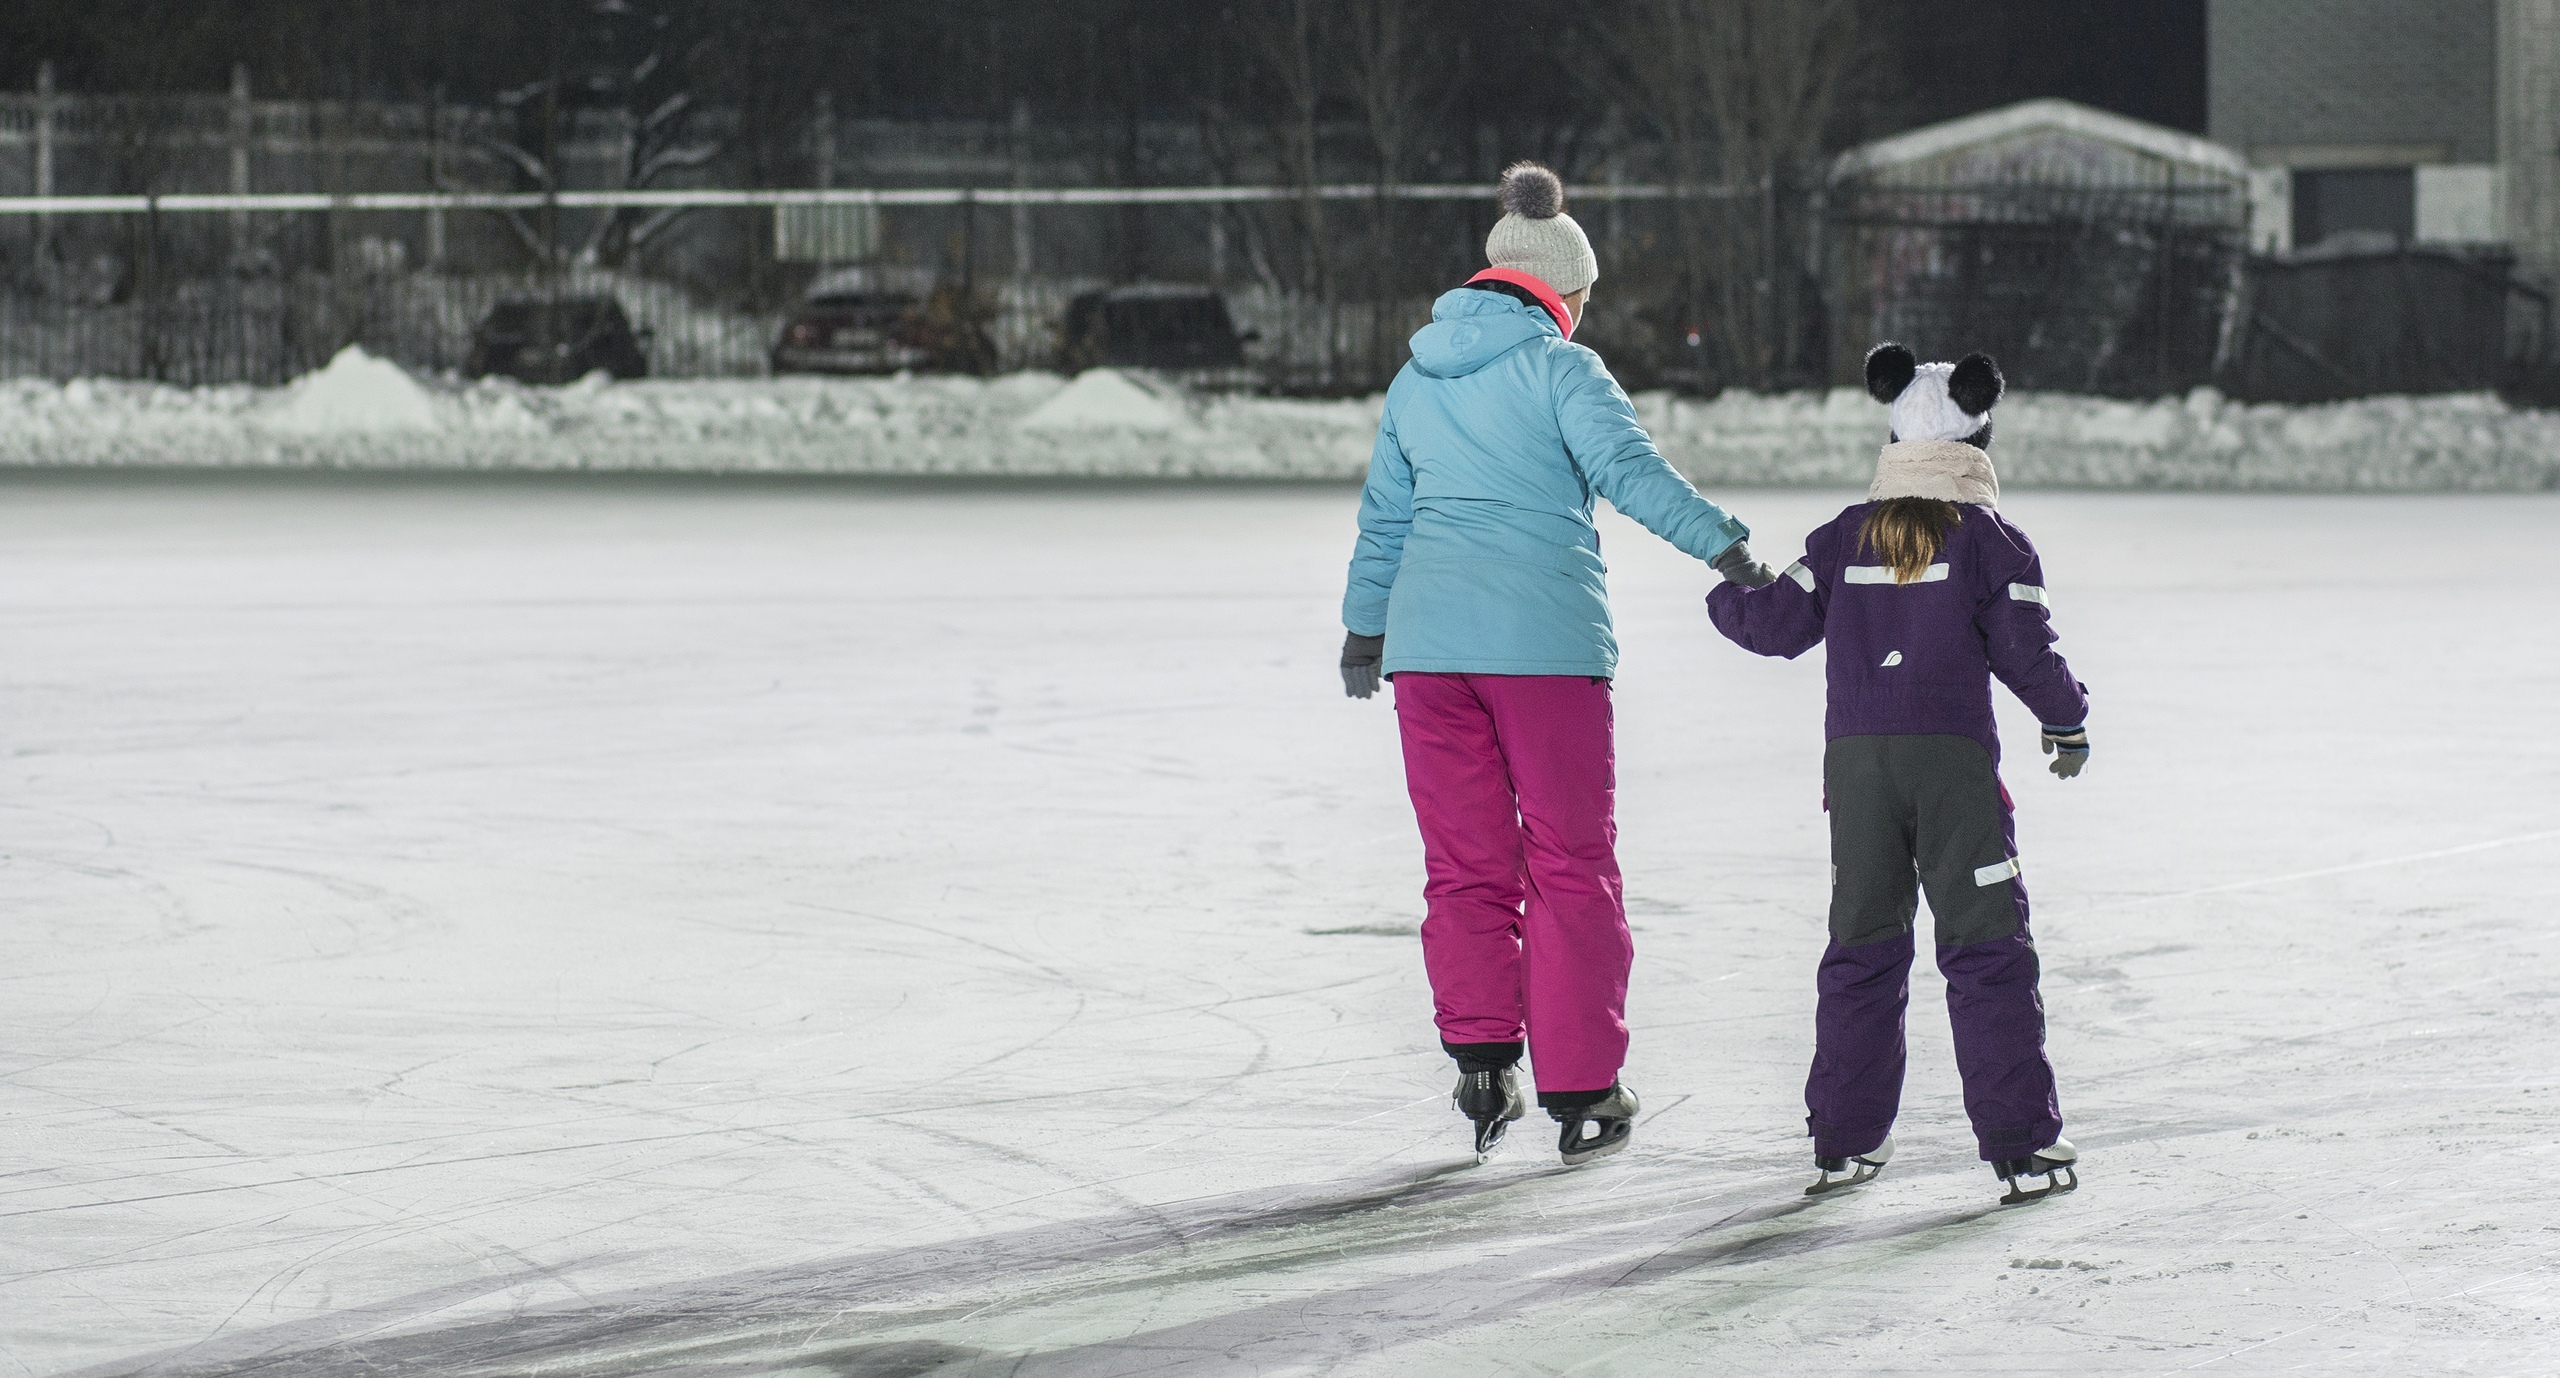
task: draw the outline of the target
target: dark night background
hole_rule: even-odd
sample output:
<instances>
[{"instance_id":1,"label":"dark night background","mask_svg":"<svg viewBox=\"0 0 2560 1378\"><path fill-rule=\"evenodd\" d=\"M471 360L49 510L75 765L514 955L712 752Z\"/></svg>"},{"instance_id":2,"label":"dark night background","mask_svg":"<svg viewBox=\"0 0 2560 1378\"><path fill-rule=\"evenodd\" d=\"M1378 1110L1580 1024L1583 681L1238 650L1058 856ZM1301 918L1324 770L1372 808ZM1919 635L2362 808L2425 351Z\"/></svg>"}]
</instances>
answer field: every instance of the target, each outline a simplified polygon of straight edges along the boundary
<instances>
[{"instance_id":1,"label":"dark night background","mask_svg":"<svg viewBox=\"0 0 2560 1378\"><path fill-rule=\"evenodd\" d=\"M998 115L1022 99L1047 121L1186 113L1211 97L1234 102L1234 7L1179 0L1067 3L771 0L754 4L647 5L701 31L702 87L749 99L830 90L840 111L917 117ZM578 7L511 0L251 0L223 5L160 0L18 0L0 24L0 83L23 90L48 58L68 92L223 90L234 62L247 62L260 95L317 98L425 96L441 85L453 99L481 99L536 79L556 42L575 48ZM2033 97L2058 96L2200 133L2205 117L2204 1L1996 0L1924 6L1878 0L1867 7L1873 74L1842 110L1841 142ZM1569 123L1595 103L1590 85L1560 75L1555 55L1572 50L1618 6L1484 0L1440 5L1431 22L1442 60L1464 63L1452 116L1495 125Z\"/></svg>"}]
</instances>

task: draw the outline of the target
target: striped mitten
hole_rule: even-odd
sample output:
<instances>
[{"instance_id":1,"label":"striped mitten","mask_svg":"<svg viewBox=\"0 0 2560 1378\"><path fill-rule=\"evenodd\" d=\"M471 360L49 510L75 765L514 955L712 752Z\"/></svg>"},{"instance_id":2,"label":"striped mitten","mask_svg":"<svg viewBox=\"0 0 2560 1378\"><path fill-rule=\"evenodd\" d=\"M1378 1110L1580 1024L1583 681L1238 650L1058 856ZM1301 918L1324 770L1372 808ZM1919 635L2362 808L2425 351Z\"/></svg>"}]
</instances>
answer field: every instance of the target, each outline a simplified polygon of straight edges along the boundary
<instances>
[{"instance_id":1,"label":"striped mitten","mask_svg":"<svg viewBox=\"0 0 2560 1378\"><path fill-rule=\"evenodd\" d=\"M2057 776L2066 779L2077 777L2088 760L2090 745L2084 724L2067 727L2042 725L2042 751L2055 757L2048 768Z\"/></svg>"}]
</instances>

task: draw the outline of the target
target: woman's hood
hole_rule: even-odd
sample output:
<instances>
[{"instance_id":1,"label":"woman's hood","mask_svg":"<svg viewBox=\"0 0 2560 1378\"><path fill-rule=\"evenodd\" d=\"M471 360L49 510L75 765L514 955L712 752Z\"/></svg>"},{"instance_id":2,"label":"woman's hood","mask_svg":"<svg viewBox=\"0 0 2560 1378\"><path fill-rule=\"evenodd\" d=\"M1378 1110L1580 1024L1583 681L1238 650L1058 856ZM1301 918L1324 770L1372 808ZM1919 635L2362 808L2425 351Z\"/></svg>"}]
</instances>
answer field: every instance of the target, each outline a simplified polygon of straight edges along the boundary
<instances>
[{"instance_id":1,"label":"woman's hood","mask_svg":"<svg viewBox=\"0 0 2560 1378\"><path fill-rule=\"evenodd\" d=\"M1410 345L1414 366L1429 377L1456 378L1477 371L1500 356L1542 334L1561 338L1561 332L1546 313L1499 292L1463 287L1446 292L1434 304L1433 321L1411 337Z\"/></svg>"}]
</instances>

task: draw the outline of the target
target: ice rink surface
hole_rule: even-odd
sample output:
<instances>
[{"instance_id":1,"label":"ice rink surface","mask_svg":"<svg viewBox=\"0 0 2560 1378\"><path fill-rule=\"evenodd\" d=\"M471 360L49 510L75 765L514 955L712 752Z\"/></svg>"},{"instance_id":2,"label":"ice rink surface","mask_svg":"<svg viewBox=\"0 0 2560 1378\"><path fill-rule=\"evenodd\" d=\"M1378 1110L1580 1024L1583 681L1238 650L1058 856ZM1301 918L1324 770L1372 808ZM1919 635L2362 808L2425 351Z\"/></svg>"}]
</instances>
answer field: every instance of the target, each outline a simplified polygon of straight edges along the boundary
<instances>
[{"instance_id":1,"label":"ice rink surface","mask_svg":"<svg viewBox=\"0 0 2560 1378\"><path fill-rule=\"evenodd\" d=\"M1825 891L1819 663L1754 660L1711 633L1704 570L1614 516L1605 528L1626 655L1619 687L1622 846L1638 942L1629 1079L1649 1112L1624 1155L1564 1171L1536 1117L1490 1165L1471 1165L1416 951L1420 862L1386 701L1346 702L1333 670L1349 489L919 488L578 481L32 479L0 482L0 647L9 773L0 821L0 1374L314 1375L2041 1374L2560 1372L2560 558L2560 496L2324 498L2017 492L2006 508L2042 545L2064 648L2095 694L2095 761L2077 782L2044 775L2028 721L2003 700L2065 1114L2087 1170L2076 1196L2005 1210L1963 1127L1935 973L1917 973L1901 1157L1872 1188L1810 1204L1801 1092ZM1781 562L1846 493L1724 492Z\"/></svg>"}]
</instances>

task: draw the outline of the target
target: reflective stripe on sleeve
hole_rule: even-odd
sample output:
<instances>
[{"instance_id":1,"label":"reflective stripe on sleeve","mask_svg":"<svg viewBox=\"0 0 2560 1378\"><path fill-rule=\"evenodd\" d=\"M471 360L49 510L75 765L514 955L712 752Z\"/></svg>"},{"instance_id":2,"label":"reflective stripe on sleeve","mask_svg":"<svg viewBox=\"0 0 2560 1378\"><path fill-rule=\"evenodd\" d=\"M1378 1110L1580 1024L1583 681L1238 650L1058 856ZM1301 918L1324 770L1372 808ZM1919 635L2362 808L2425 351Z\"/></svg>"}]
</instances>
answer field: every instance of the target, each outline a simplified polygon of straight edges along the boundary
<instances>
[{"instance_id":1,"label":"reflective stripe on sleeve","mask_svg":"<svg viewBox=\"0 0 2560 1378\"><path fill-rule=\"evenodd\" d=\"M1797 561L1786 568L1782 573L1784 577L1792 579L1807 593L1815 592L1816 583L1814 575L1801 561Z\"/></svg>"},{"instance_id":2,"label":"reflective stripe on sleeve","mask_svg":"<svg viewBox=\"0 0 2560 1378\"><path fill-rule=\"evenodd\" d=\"M2030 602L2050 608L2050 601L2046 589L2041 586L2013 583L2008 585L2008 596L2013 600Z\"/></svg>"},{"instance_id":3,"label":"reflective stripe on sleeve","mask_svg":"<svg viewBox=\"0 0 2560 1378\"><path fill-rule=\"evenodd\" d=\"M1988 887L2022 874L2022 862L2017 858L2013 857L2003 862L1975 869L1973 874L1977 887Z\"/></svg>"},{"instance_id":4,"label":"reflective stripe on sleeve","mask_svg":"<svg viewBox=\"0 0 2560 1378\"><path fill-rule=\"evenodd\" d=\"M1894 570L1884 566L1847 566L1843 571L1844 581L1851 584L1873 584L1892 585L1897 583ZM1924 583L1945 581L1949 576L1949 566L1944 563L1935 563L1928 566L1916 582Z\"/></svg>"}]
</instances>

